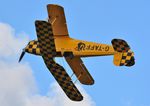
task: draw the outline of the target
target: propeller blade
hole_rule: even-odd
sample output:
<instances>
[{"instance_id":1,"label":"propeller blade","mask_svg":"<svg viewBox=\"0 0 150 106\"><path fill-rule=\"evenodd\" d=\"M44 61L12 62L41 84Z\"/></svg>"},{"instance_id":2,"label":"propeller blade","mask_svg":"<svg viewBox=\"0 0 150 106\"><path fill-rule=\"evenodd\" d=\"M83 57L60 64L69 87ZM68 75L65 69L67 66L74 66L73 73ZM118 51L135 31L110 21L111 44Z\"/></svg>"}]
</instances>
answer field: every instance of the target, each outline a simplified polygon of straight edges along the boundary
<instances>
[{"instance_id":1,"label":"propeller blade","mask_svg":"<svg viewBox=\"0 0 150 106\"><path fill-rule=\"evenodd\" d=\"M25 54L25 53L24 49L21 55L20 54L19 62L20 62Z\"/></svg>"}]
</instances>

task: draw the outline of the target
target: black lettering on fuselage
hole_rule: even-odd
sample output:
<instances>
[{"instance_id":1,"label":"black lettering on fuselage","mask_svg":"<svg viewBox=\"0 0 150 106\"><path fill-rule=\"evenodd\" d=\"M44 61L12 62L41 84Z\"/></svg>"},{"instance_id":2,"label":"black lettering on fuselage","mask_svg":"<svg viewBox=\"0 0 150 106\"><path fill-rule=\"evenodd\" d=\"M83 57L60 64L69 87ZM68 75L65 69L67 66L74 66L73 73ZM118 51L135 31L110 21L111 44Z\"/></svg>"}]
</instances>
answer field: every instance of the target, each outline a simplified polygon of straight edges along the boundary
<instances>
[{"instance_id":1,"label":"black lettering on fuselage","mask_svg":"<svg viewBox=\"0 0 150 106\"><path fill-rule=\"evenodd\" d=\"M79 44L78 42L78 51L85 50L86 45L84 43L80 42Z\"/></svg>"},{"instance_id":2,"label":"black lettering on fuselage","mask_svg":"<svg viewBox=\"0 0 150 106\"><path fill-rule=\"evenodd\" d=\"M103 51L107 51L105 52L109 51L109 46L105 46L97 45L87 45L84 43L80 42L80 44L79 42L77 47L78 49L76 50L81 51L90 50Z\"/></svg>"},{"instance_id":3,"label":"black lettering on fuselage","mask_svg":"<svg viewBox=\"0 0 150 106\"><path fill-rule=\"evenodd\" d=\"M109 51L109 46L106 46L105 49L105 51Z\"/></svg>"}]
</instances>

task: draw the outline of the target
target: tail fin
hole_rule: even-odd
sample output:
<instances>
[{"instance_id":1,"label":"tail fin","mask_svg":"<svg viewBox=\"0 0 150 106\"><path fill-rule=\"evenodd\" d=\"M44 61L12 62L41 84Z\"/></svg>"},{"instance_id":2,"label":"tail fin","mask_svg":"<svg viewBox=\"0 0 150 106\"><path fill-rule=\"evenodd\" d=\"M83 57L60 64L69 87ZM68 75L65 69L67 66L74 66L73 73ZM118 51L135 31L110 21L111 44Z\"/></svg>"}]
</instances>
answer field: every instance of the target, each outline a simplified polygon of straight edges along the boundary
<instances>
[{"instance_id":1,"label":"tail fin","mask_svg":"<svg viewBox=\"0 0 150 106\"><path fill-rule=\"evenodd\" d=\"M114 61L113 61L116 66L133 66L135 64L134 53L131 51L129 46L126 41L119 39L113 39L112 42L113 47L116 52L114 55Z\"/></svg>"}]
</instances>

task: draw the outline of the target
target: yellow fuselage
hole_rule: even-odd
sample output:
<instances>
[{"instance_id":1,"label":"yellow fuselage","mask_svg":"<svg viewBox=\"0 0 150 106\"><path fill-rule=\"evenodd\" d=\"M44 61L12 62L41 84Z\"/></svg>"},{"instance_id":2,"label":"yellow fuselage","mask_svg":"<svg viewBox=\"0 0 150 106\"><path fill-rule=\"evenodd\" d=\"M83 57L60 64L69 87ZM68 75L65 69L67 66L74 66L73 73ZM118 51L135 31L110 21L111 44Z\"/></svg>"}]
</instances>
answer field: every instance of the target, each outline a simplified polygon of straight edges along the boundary
<instances>
[{"instance_id":1,"label":"yellow fuselage","mask_svg":"<svg viewBox=\"0 0 150 106\"><path fill-rule=\"evenodd\" d=\"M54 37L55 41L56 51L62 53L60 54L64 54L64 52L72 52L74 56L86 57L89 56L96 56L109 55L113 55L115 52L112 46L110 45L97 43L84 41L80 40L76 40L71 38L67 36L56 36Z\"/></svg>"}]
</instances>

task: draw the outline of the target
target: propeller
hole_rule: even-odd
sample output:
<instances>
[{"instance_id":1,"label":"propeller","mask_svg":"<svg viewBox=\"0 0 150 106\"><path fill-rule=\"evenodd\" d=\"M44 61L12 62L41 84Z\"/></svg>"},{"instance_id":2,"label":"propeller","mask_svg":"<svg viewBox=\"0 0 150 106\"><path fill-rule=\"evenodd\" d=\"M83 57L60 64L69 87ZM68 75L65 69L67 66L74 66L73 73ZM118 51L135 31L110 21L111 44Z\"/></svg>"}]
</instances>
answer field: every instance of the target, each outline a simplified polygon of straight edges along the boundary
<instances>
[{"instance_id":1,"label":"propeller","mask_svg":"<svg viewBox=\"0 0 150 106\"><path fill-rule=\"evenodd\" d=\"M25 54L25 51L24 48L21 54L18 62L20 62Z\"/></svg>"}]
</instances>

